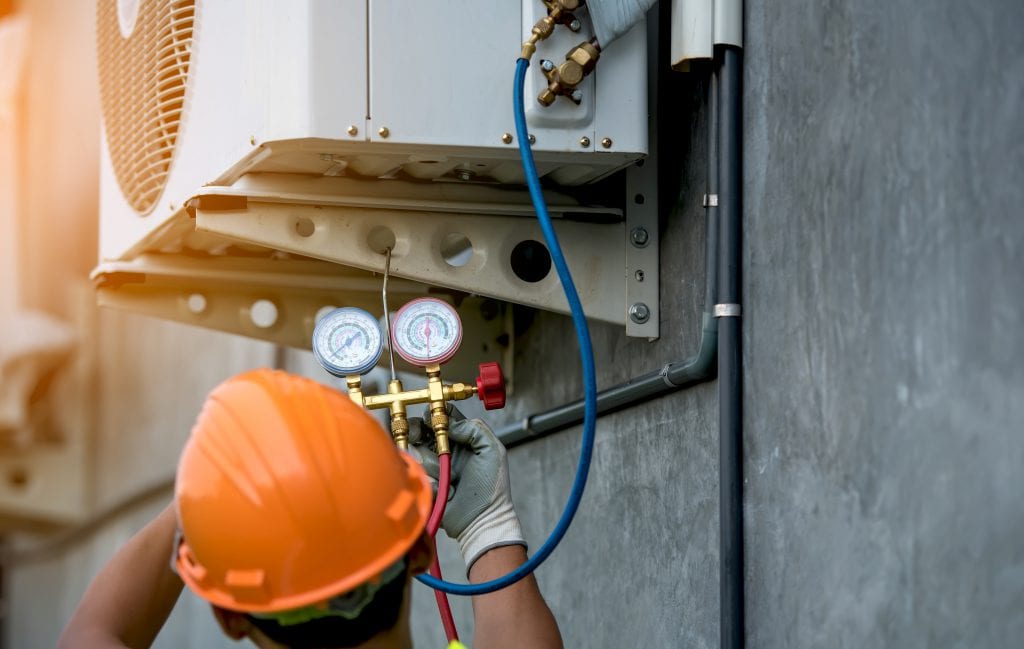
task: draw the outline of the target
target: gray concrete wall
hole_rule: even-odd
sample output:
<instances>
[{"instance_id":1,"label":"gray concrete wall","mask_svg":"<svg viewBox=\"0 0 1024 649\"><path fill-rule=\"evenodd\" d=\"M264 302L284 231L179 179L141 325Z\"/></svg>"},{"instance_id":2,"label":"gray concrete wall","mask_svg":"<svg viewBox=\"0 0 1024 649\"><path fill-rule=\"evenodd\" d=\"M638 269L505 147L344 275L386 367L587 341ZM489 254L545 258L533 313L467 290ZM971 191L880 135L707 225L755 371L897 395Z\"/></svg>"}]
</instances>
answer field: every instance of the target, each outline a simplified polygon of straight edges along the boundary
<instances>
[{"instance_id":1,"label":"gray concrete wall","mask_svg":"<svg viewBox=\"0 0 1024 649\"><path fill-rule=\"evenodd\" d=\"M1015 647L1024 631L1024 513L1019 503L1024 465L1024 213L1024 31L1024 5L1015 0L976 3L810 2L747 2L744 219L745 497L747 626L749 647ZM592 478L576 523L538 577L571 647L716 647L718 639L717 386L709 383L600 420ZM147 460L164 472L209 380L260 359L263 352L215 334L184 333L182 328L128 317L110 324L127 339L116 368L130 373L105 387L110 435L128 445L104 467L100 492L114 494L119 470L141 485ZM663 149L676 146L682 169L678 176L680 208L662 221L662 339L653 343L629 340L613 327L593 328L600 385L610 385L689 354L696 342L701 301L705 113L701 78L677 75L676 133L663 132ZM150 514L142 510L53 561L17 569L9 583L9 647L49 647L88 579L119 541ZM516 418L575 397L581 389L568 319L543 313L517 344L517 395L501 417ZM540 545L565 503L580 442L577 429L511 451L514 496L532 547ZM184 396L168 404L152 394L118 415L117 394L149 381L134 354L155 344L173 349L183 344L205 345L210 371L186 379ZM157 646L225 647L200 602L186 595ZM415 623L425 646L441 645L430 596L418 590ZM464 631L469 631L469 602L458 601L455 614ZM442 548L448 575L459 573L450 544ZM289 367L309 369L308 357L291 355Z\"/></svg>"}]
</instances>

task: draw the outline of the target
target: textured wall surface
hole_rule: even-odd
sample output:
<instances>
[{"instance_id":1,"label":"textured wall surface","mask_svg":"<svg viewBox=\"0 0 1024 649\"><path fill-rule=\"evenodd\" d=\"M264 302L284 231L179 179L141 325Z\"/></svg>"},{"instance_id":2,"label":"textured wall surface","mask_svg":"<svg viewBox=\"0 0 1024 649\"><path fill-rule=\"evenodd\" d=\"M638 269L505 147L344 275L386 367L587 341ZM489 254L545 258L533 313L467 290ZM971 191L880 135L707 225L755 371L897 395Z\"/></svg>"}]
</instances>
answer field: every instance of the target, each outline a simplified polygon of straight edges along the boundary
<instances>
[{"instance_id":1,"label":"textured wall surface","mask_svg":"<svg viewBox=\"0 0 1024 649\"><path fill-rule=\"evenodd\" d=\"M1000 647L1019 645L1024 626L1024 515L1019 499L1024 482L1024 190L1024 4L1017 1L898 3L872 2L750 2L747 7L745 268L747 597L749 646Z\"/></svg>"},{"instance_id":2,"label":"textured wall surface","mask_svg":"<svg viewBox=\"0 0 1024 649\"><path fill-rule=\"evenodd\" d=\"M1009 647L1024 635L1024 478L1024 119L1024 5L1017 0L925 3L749 0L746 9L744 275L746 617L749 647ZM711 382L600 420L592 477L575 525L538 576L570 647L715 647L718 643L718 488L717 385ZM112 378L105 379L97 497L110 499L168 473L205 389L237 368L270 360L266 347L123 315L107 319ZM700 71L672 77L672 125L661 131L661 144L681 170L662 184L662 339L653 343L626 339L617 327L593 327L600 386L611 385L691 354L696 343L703 297L704 85ZM47 647L88 581L113 549L153 513L139 510L50 561L14 570L8 581L8 647ZM517 343L517 394L497 423L574 399L581 390L570 321L542 313ZM514 495L532 548L538 547L557 520L569 490L581 438L577 428L511 450ZM201 603L186 595L158 642L159 647L227 647ZM442 645L430 594L417 587L414 622L422 647ZM142 350L163 349L174 370L158 384L137 359ZM203 349L205 370L172 358L183 344ZM471 629L469 601L458 600L454 612L465 634ZM450 543L441 547L448 576L461 572ZM290 354L288 367L312 371L308 357Z\"/></svg>"}]
</instances>

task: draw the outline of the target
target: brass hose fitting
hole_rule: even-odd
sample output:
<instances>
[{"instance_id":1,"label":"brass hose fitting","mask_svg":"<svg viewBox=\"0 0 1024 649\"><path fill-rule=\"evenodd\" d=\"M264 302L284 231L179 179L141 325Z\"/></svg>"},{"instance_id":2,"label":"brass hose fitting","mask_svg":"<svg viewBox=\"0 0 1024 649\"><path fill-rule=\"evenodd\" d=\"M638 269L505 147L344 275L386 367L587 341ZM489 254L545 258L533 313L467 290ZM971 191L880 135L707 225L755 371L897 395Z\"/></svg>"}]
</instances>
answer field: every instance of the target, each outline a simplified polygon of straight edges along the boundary
<instances>
[{"instance_id":1,"label":"brass hose fitting","mask_svg":"<svg viewBox=\"0 0 1024 649\"><path fill-rule=\"evenodd\" d=\"M575 19L569 12L575 10L582 4L581 0L543 0L548 10L548 14L537 22L531 30L531 35L522 46L520 57L527 60L531 59L536 50L536 45L539 41L547 39L553 32L556 24L564 24L570 28Z\"/></svg>"},{"instance_id":2,"label":"brass hose fitting","mask_svg":"<svg viewBox=\"0 0 1024 649\"><path fill-rule=\"evenodd\" d=\"M428 378L429 405L431 418L431 426L434 432L436 444L437 455L450 454L450 449L448 437L449 421L447 413L445 388L440 375L440 364L431 364L425 368Z\"/></svg>"},{"instance_id":3,"label":"brass hose fitting","mask_svg":"<svg viewBox=\"0 0 1024 649\"><path fill-rule=\"evenodd\" d=\"M541 68L550 85L538 95L538 102L545 107L550 106L559 95L566 96L576 104L580 104L580 98L574 91L587 75L591 73L595 67L600 56L600 50L595 44L589 41L585 41L572 49L566 54L566 60L558 66L547 66L548 69Z\"/></svg>"},{"instance_id":4,"label":"brass hose fitting","mask_svg":"<svg viewBox=\"0 0 1024 649\"><path fill-rule=\"evenodd\" d=\"M402 450L408 450L408 440L409 426L406 414L406 403L401 398L395 398L390 402L391 422L391 431L395 444ZM388 387L388 394L397 397L404 391L400 380L395 379L389 382Z\"/></svg>"}]
</instances>

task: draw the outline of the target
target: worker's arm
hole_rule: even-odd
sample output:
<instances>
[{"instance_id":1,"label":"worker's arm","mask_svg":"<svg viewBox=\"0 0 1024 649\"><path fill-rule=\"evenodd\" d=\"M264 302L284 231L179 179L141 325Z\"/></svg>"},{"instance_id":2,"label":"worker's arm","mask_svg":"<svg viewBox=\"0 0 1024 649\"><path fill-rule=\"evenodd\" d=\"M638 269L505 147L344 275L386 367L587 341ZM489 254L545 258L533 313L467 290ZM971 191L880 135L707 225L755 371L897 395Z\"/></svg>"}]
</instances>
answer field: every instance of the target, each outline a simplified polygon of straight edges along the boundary
<instances>
[{"instance_id":1,"label":"worker's arm","mask_svg":"<svg viewBox=\"0 0 1024 649\"><path fill-rule=\"evenodd\" d=\"M452 490L442 521L442 529L457 542L468 569L470 582L489 581L507 574L526 561L526 547L518 517L513 507L505 448L486 424L479 420L453 422L450 429L452 452ZM534 649L562 648L562 644L556 621L541 595L534 577L530 575L513 585L491 594L474 597L475 637L473 649L497 649L527 647ZM436 478L439 473L437 456L430 450L430 431L417 426L409 431L414 453L432 477Z\"/></svg>"},{"instance_id":2,"label":"worker's arm","mask_svg":"<svg viewBox=\"0 0 1024 649\"><path fill-rule=\"evenodd\" d=\"M136 649L150 646L173 608L182 588L182 580L169 568L176 523L173 506L169 506L127 542L106 565L92 582L64 630L57 649Z\"/></svg>"},{"instance_id":3,"label":"worker's arm","mask_svg":"<svg viewBox=\"0 0 1024 649\"><path fill-rule=\"evenodd\" d=\"M532 574L513 585L495 592L473 598L475 626L474 649L496 649L528 647L532 649L559 649L563 646L556 620L542 597L535 578ZM510 545L492 549L481 556L471 567L469 576L472 583L490 581L509 573L527 560L525 547L518 545Z\"/></svg>"}]
</instances>

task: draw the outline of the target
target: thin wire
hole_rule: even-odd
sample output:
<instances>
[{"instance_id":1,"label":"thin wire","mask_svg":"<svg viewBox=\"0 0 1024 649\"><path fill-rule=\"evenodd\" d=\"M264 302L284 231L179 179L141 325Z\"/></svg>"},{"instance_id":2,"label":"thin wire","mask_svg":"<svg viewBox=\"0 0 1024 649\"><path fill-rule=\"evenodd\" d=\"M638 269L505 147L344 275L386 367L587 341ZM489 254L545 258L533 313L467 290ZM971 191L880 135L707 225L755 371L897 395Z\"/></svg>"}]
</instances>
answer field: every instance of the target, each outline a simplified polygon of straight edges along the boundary
<instances>
[{"instance_id":1,"label":"thin wire","mask_svg":"<svg viewBox=\"0 0 1024 649\"><path fill-rule=\"evenodd\" d=\"M388 350L389 354L390 373L392 381L396 380L396 376L392 336L391 335L391 328L390 311L388 305L387 289L390 273L391 251L391 247L386 247L386 258L383 283L382 292L382 299L385 317L385 324Z\"/></svg>"}]
</instances>

